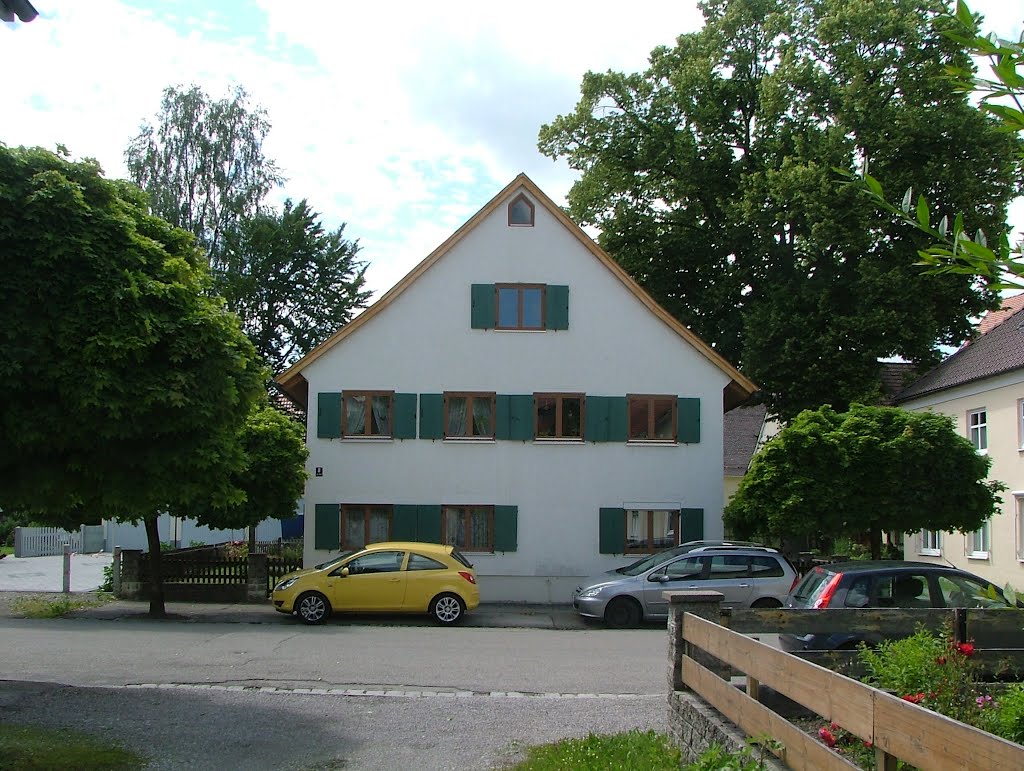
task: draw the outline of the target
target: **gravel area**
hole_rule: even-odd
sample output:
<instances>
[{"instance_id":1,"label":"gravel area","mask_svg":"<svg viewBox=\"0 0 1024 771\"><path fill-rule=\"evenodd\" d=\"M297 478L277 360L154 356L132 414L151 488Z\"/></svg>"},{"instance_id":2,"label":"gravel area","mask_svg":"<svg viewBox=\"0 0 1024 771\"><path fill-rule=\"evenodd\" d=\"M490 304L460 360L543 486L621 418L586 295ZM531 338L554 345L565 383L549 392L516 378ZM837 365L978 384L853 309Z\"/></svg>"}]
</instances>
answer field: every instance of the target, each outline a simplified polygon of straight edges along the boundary
<instances>
[{"instance_id":1,"label":"gravel area","mask_svg":"<svg viewBox=\"0 0 1024 771\"><path fill-rule=\"evenodd\" d=\"M269 768L305 771L398 768L433 769L500 769L521 759L527 747L591 733L615 733L632 729L667 731L668 707L664 696L574 698L473 696L469 697L347 697L330 695L209 690L86 688L0 680L0 721L77 730L118 743L151 759L151 769L240 769Z\"/></svg>"}]
</instances>

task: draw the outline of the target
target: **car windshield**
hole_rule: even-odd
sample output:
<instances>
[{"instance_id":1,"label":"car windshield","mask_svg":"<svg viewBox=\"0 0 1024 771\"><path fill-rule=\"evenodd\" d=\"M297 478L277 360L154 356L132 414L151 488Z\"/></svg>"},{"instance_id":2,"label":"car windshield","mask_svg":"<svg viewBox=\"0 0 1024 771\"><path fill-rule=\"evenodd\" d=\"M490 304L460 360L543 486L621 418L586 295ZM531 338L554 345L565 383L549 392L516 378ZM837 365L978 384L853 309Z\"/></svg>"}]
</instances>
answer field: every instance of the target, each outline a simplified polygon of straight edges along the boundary
<instances>
[{"instance_id":1,"label":"car windshield","mask_svg":"<svg viewBox=\"0 0 1024 771\"><path fill-rule=\"evenodd\" d=\"M313 568L319 570L331 566L345 559L356 552L353 550L347 550L321 563L315 565Z\"/></svg>"}]
</instances>

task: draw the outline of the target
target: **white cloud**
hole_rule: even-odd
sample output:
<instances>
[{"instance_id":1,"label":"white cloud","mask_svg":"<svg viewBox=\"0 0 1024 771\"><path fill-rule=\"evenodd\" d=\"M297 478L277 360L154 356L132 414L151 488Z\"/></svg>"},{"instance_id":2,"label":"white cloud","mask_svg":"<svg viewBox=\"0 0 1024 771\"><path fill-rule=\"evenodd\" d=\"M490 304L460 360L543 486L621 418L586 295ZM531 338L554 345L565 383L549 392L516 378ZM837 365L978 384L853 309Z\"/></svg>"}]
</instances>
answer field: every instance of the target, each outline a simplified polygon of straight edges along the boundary
<instances>
[{"instance_id":1,"label":"white cloud","mask_svg":"<svg viewBox=\"0 0 1024 771\"><path fill-rule=\"evenodd\" d=\"M212 96L223 96L232 84L242 84L268 113L273 125L265 150L280 163L289 180L280 197L307 198L329 227L347 221L347 236L361 239L371 287L380 293L394 283L522 170L559 202L575 177L563 162L553 162L535 149L539 126L574 107L585 70L642 70L652 49L700 26L695 0L637 0L627 5L609 0L558 2L531 0L488 4L463 0L431 4L307 2L299 5L268 0L179 1L173 4L142 0L33 0L42 15L34 23L0 30L0 68L8 74L0 140L8 144L67 145L75 155L97 157L111 176L124 176L122 152L142 120L153 118L165 85L198 83ZM1020 15L1003 0L975 0L971 6L991 16L991 28L1006 36L1020 32Z\"/></svg>"}]
</instances>

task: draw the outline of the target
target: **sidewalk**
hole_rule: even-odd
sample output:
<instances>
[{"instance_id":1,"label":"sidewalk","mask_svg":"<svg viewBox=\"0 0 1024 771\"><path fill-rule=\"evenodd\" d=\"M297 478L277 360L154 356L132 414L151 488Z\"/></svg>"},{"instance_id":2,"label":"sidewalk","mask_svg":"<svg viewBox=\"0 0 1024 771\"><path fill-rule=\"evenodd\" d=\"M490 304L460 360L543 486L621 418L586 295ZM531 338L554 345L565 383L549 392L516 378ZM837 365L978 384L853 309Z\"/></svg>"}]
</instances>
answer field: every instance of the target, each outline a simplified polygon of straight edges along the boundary
<instances>
[{"instance_id":1,"label":"sidewalk","mask_svg":"<svg viewBox=\"0 0 1024 771\"><path fill-rule=\"evenodd\" d=\"M9 555L0 560L0 592L10 591L29 592L60 592L63 588L63 555L19 558ZM103 569L112 563L112 555L108 553L84 554L71 554L70 589L74 592L96 591L104 582Z\"/></svg>"}]
</instances>

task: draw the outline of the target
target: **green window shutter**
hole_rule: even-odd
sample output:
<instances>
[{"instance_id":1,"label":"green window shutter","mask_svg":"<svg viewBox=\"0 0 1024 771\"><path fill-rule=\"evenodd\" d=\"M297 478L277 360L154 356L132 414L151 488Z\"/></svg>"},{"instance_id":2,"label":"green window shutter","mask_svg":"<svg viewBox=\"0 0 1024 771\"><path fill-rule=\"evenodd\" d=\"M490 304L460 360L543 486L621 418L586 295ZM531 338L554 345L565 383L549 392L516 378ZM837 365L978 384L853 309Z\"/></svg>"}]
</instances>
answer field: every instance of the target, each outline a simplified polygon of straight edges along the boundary
<instances>
[{"instance_id":1,"label":"green window shutter","mask_svg":"<svg viewBox=\"0 0 1024 771\"><path fill-rule=\"evenodd\" d=\"M513 552L517 550L517 516L518 510L517 506L506 505L494 506L494 552Z\"/></svg>"},{"instance_id":2,"label":"green window shutter","mask_svg":"<svg viewBox=\"0 0 1024 771\"><path fill-rule=\"evenodd\" d=\"M506 440L511 438L511 396L497 393L495 408L495 438L499 440Z\"/></svg>"},{"instance_id":3,"label":"green window shutter","mask_svg":"<svg viewBox=\"0 0 1024 771\"><path fill-rule=\"evenodd\" d=\"M681 523L680 528L680 542L684 543L688 541L699 540L703 539L704 535L704 510L701 508L684 508L680 510Z\"/></svg>"},{"instance_id":4,"label":"green window shutter","mask_svg":"<svg viewBox=\"0 0 1024 771\"><path fill-rule=\"evenodd\" d=\"M625 545L625 510L621 508L607 508L601 507L600 512L599 543L599 551L603 554L619 554L624 553Z\"/></svg>"},{"instance_id":5,"label":"green window shutter","mask_svg":"<svg viewBox=\"0 0 1024 771\"><path fill-rule=\"evenodd\" d=\"M561 330L568 329L568 309L569 287L564 285L547 285L546 290L546 328L550 330Z\"/></svg>"},{"instance_id":6,"label":"green window shutter","mask_svg":"<svg viewBox=\"0 0 1024 771\"><path fill-rule=\"evenodd\" d=\"M393 401L394 416L392 437L396 439L416 439L416 417L417 395L413 393L395 393Z\"/></svg>"},{"instance_id":7,"label":"green window shutter","mask_svg":"<svg viewBox=\"0 0 1024 771\"><path fill-rule=\"evenodd\" d=\"M314 545L315 549L322 550L337 550L340 545L340 504L315 504Z\"/></svg>"},{"instance_id":8,"label":"green window shutter","mask_svg":"<svg viewBox=\"0 0 1024 771\"><path fill-rule=\"evenodd\" d=\"M342 393L320 392L318 396L317 438L341 438L341 415Z\"/></svg>"},{"instance_id":9,"label":"green window shutter","mask_svg":"<svg viewBox=\"0 0 1024 771\"><path fill-rule=\"evenodd\" d=\"M418 507L414 505L393 505L392 527L391 531L393 541L418 541L417 535Z\"/></svg>"},{"instance_id":10,"label":"green window shutter","mask_svg":"<svg viewBox=\"0 0 1024 771\"><path fill-rule=\"evenodd\" d=\"M625 442L628 438L628 405L626 396L620 397L608 397L609 401L608 408L608 434L607 441L614 442Z\"/></svg>"},{"instance_id":11,"label":"green window shutter","mask_svg":"<svg viewBox=\"0 0 1024 771\"><path fill-rule=\"evenodd\" d=\"M491 284L472 284L471 289L471 327L475 329L489 329L495 327L496 313L495 286Z\"/></svg>"},{"instance_id":12,"label":"green window shutter","mask_svg":"<svg viewBox=\"0 0 1024 771\"><path fill-rule=\"evenodd\" d=\"M419 505L417 509L417 540L421 542L442 543L441 522L442 507L438 505Z\"/></svg>"},{"instance_id":13,"label":"green window shutter","mask_svg":"<svg viewBox=\"0 0 1024 771\"><path fill-rule=\"evenodd\" d=\"M533 439L534 425L534 400L532 395L511 395L510 400L510 439L517 440L528 440Z\"/></svg>"},{"instance_id":14,"label":"green window shutter","mask_svg":"<svg viewBox=\"0 0 1024 771\"><path fill-rule=\"evenodd\" d=\"M420 394L420 418L419 435L421 439L440 439L444 437L443 424L443 394Z\"/></svg>"},{"instance_id":15,"label":"green window shutter","mask_svg":"<svg viewBox=\"0 0 1024 771\"><path fill-rule=\"evenodd\" d=\"M594 442L604 442L608 440L608 419L609 397L586 395L585 413L584 440Z\"/></svg>"},{"instance_id":16,"label":"green window shutter","mask_svg":"<svg viewBox=\"0 0 1024 771\"><path fill-rule=\"evenodd\" d=\"M678 430L678 443L700 443L700 398L679 398L677 408Z\"/></svg>"}]
</instances>

